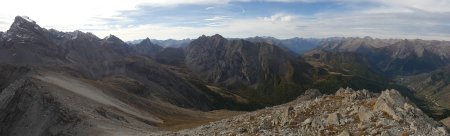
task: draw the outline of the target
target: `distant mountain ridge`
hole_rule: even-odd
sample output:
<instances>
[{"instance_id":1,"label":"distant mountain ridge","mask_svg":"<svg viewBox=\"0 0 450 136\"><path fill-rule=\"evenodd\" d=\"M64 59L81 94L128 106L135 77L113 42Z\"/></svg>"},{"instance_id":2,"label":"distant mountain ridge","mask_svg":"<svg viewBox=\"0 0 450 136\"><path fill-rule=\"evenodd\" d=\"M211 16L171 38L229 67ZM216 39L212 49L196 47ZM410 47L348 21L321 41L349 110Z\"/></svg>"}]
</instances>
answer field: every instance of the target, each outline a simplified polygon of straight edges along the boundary
<instances>
[{"instance_id":1,"label":"distant mountain ridge","mask_svg":"<svg viewBox=\"0 0 450 136\"><path fill-rule=\"evenodd\" d=\"M255 36L257 37L241 38L229 38L230 40L237 39L243 39L252 42L264 42L275 45L279 46L279 47L287 49L297 54L302 54L310 50L319 46L322 39L308 38L301 38L297 37L289 39L277 39L273 37L261 37ZM186 47L195 39L187 39L177 40L171 39L163 40L151 39L152 42L163 47L167 47L182 48ZM132 44L136 44L142 41L142 38L141 40L137 40L129 41L128 43Z\"/></svg>"},{"instance_id":2,"label":"distant mountain ridge","mask_svg":"<svg viewBox=\"0 0 450 136\"><path fill-rule=\"evenodd\" d=\"M270 44L276 45L281 47L284 48L288 49L297 54L302 54L317 47L321 45L320 42L324 39L306 38L301 38L297 37L288 39L277 39L273 37L260 37L256 36L256 37L245 38L246 40L254 42L266 42Z\"/></svg>"},{"instance_id":3,"label":"distant mountain ridge","mask_svg":"<svg viewBox=\"0 0 450 136\"><path fill-rule=\"evenodd\" d=\"M368 37L363 38L345 38L341 41L323 41L321 46L315 50L321 50L329 52L353 52L361 54L369 58L371 62L377 66L379 70L386 72L388 74L401 74L403 75L414 74L433 71L440 67L447 65L450 61L450 42L444 41L407 40L393 39L375 39Z\"/></svg>"},{"instance_id":4,"label":"distant mountain ridge","mask_svg":"<svg viewBox=\"0 0 450 136\"><path fill-rule=\"evenodd\" d=\"M193 39L189 39L189 38L187 39L178 40L172 39L162 40L154 39L150 39L151 42L155 44L166 48L167 47L179 48L183 48L187 46ZM128 41L127 43L131 44L131 45L140 43L141 42L147 39L140 39L138 40Z\"/></svg>"}]
</instances>

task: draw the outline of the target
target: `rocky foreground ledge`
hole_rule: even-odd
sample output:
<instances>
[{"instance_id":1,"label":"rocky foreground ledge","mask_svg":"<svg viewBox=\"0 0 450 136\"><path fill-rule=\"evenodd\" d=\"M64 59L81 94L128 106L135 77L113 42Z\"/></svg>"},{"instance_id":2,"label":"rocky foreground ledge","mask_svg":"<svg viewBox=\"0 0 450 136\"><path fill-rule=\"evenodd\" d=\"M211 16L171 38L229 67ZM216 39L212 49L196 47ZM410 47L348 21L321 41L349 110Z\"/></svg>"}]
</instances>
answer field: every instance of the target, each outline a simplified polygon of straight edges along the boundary
<instances>
[{"instance_id":1,"label":"rocky foreground ledge","mask_svg":"<svg viewBox=\"0 0 450 136\"><path fill-rule=\"evenodd\" d=\"M387 90L378 95L365 90L355 91L349 88L338 90L335 95L322 95L316 90L308 90L305 94L294 101L289 103L244 114L205 125L196 128L163 135L337 135L341 136L360 135L377 135L386 136L393 135L397 136L402 135L425 135L440 136L449 135L445 127L429 117L396 90Z\"/></svg>"}]
</instances>

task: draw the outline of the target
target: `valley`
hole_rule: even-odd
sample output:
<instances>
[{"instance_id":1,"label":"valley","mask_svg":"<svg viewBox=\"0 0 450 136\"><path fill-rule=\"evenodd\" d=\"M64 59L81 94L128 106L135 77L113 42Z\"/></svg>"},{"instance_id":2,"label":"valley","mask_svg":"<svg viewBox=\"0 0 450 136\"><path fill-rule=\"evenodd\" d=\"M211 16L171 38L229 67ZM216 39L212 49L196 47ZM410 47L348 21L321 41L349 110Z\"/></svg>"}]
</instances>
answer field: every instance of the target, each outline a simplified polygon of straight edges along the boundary
<instances>
[{"instance_id":1,"label":"valley","mask_svg":"<svg viewBox=\"0 0 450 136\"><path fill-rule=\"evenodd\" d=\"M218 34L210 36L202 35L196 39L174 40L154 40L147 38L126 43L112 34L102 39L90 33L81 31L67 32L43 28L27 17L17 16L8 31L0 34L0 135L207 135L272 135L303 134L307 135L322 134L335 135L345 133L352 133L352 135L374 134L401 135L405 134L418 135L430 134L437 135L448 135L450 111L450 103L447 99L450 93L449 86L450 42L444 41L412 40L408 39L342 38L304 39L306 38L278 39L272 37L226 38ZM372 122L364 126L363 120Z\"/></svg>"}]
</instances>

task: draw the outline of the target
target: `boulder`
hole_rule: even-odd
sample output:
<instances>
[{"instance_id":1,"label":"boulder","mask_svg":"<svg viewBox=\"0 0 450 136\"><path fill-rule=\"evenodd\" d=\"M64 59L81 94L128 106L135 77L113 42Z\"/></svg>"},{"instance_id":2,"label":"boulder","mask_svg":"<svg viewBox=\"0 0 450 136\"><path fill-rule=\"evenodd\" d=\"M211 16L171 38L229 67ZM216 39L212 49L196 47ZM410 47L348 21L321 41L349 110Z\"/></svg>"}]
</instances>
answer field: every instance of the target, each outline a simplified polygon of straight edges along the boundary
<instances>
[{"instance_id":1,"label":"boulder","mask_svg":"<svg viewBox=\"0 0 450 136\"><path fill-rule=\"evenodd\" d=\"M341 120L342 116L338 113L334 112L334 113L329 114L327 120L328 125L340 125L344 122L341 122Z\"/></svg>"}]
</instances>

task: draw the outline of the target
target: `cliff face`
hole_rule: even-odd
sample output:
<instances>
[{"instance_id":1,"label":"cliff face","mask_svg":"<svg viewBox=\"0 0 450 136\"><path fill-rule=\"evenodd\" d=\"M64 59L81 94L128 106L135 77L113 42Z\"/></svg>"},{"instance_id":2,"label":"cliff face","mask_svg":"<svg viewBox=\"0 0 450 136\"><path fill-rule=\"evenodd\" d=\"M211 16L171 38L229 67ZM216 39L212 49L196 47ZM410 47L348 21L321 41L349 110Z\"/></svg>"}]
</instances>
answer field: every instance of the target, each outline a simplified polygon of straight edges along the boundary
<instances>
[{"instance_id":1,"label":"cliff face","mask_svg":"<svg viewBox=\"0 0 450 136\"><path fill-rule=\"evenodd\" d=\"M192 71L199 74L203 78L211 82L220 83L226 86L230 86L238 83L246 85L257 85L266 80L271 80L276 78L279 80L298 82L293 78L293 74L300 73L296 78L307 78L308 71L310 70L310 66L301 60L297 60L281 49L273 45L265 43L253 43L243 40L228 40L219 35L215 35L210 37L203 36L198 39L193 41L187 48L186 64ZM296 69L297 65L304 65L303 69Z\"/></svg>"},{"instance_id":2,"label":"cliff face","mask_svg":"<svg viewBox=\"0 0 450 136\"><path fill-rule=\"evenodd\" d=\"M212 36L203 36L193 41L186 49L186 65L193 74L206 81L226 88L260 103L269 104L277 104L293 99L287 97L296 96L301 93L302 87L312 83L312 67L301 58L297 58L276 46L265 43L254 43L243 40L228 40L219 35ZM275 99L284 99L278 100Z\"/></svg>"},{"instance_id":3,"label":"cliff face","mask_svg":"<svg viewBox=\"0 0 450 136\"><path fill-rule=\"evenodd\" d=\"M216 122L211 123L194 129L181 131L175 134L179 134L200 135L204 134L223 135L237 135L241 134L246 135L340 135L344 136L353 135L429 135L444 136L450 134L446 131L445 127L427 116L413 104L396 90L388 90L384 91L380 94L373 94L366 90L355 91L348 88L339 90L333 95L320 95L314 90L310 90L304 95L292 102L278 106L264 109Z\"/></svg>"}]
</instances>

